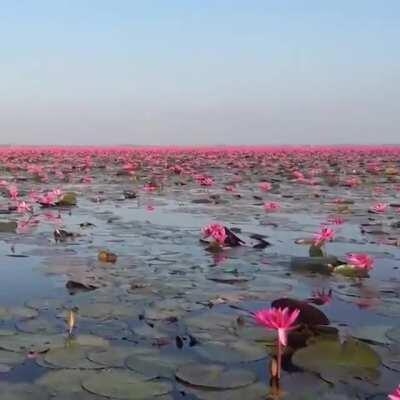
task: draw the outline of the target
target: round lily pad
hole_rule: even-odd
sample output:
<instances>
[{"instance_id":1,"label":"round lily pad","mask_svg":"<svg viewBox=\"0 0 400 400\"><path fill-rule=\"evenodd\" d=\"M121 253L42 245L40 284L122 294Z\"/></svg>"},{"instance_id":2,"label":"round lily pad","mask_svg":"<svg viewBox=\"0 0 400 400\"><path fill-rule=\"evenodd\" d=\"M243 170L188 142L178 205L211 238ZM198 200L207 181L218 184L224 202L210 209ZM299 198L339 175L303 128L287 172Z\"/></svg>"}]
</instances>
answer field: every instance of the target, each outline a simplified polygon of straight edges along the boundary
<instances>
[{"instance_id":1,"label":"round lily pad","mask_svg":"<svg viewBox=\"0 0 400 400\"><path fill-rule=\"evenodd\" d=\"M391 341L388 336L388 332L390 335L390 326L375 325L373 326L362 326L355 328L351 328L351 335L355 338L365 341L373 343L384 344L389 344L393 341Z\"/></svg>"},{"instance_id":2,"label":"round lily pad","mask_svg":"<svg viewBox=\"0 0 400 400\"><path fill-rule=\"evenodd\" d=\"M54 394L58 393L63 392L71 393L82 392L82 380L94 376L95 372L93 371L87 371L67 369L63 369L59 370L51 371L42 376L34 382L38 385L45 386L50 393Z\"/></svg>"},{"instance_id":3,"label":"round lily pad","mask_svg":"<svg viewBox=\"0 0 400 400\"><path fill-rule=\"evenodd\" d=\"M16 323L16 327L19 331L27 333L34 333L53 334L60 333L65 331L65 325L57 321L51 320L41 317L37 318L19 321Z\"/></svg>"},{"instance_id":4,"label":"round lily pad","mask_svg":"<svg viewBox=\"0 0 400 400\"><path fill-rule=\"evenodd\" d=\"M10 351L0 350L0 364L15 365L17 365L21 363L25 360L25 356L22 354Z\"/></svg>"},{"instance_id":5,"label":"round lily pad","mask_svg":"<svg viewBox=\"0 0 400 400\"><path fill-rule=\"evenodd\" d=\"M89 347L74 345L68 346L68 347L52 349L46 354L44 358L45 362L61 368L80 369L98 369L103 368L102 366L89 360L87 357L88 352L95 350L93 348Z\"/></svg>"},{"instance_id":6,"label":"round lily pad","mask_svg":"<svg viewBox=\"0 0 400 400\"><path fill-rule=\"evenodd\" d=\"M185 383L201 387L219 389L231 389L238 388L250 385L256 381L256 377L254 373L248 370L242 369L231 369L227 367L215 364L204 364L195 363L184 365L178 368L176 372L176 378Z\"/></svg>"},{"instance_id":7,"label":"round lily pad","mask_svg":"<svg viewBox=\"0 0 400 400\"><path fill-rule=\"evenodd\" d=\"M82 386L88 391L101 396L124 400L147 400L154 397L164 395L172 391L173 387L170 383L148 380L142 375L122 370L107 370L109 371L104 371L93 377L83 380Z\"/></svg>"},{"instance_id":8,"label":"round lily pad","mask_svg":"<svg viewBox=\"0 0 400 400\"><path fill-rule=\"evenodd\" d=\"M4 382L0 382L0 386L1 400L48 400L50 397L48 393L45 388L34 385L28 384L16 384Z\"/></svg>"},{"instance_id":9,"label":"round lily pad","mask_svg":"<svg viewBox=\"0 0 400 400\"><path fill-rule=\"evenodd\" d=\"M160 353L158 352L154 354L137 354L129 356L126 360L126 366L130 369L149 377L154 377L173 378L176 368L183 364L187 364L195 360L190 355L178 353L174 354Z\"/></svg>"},{"instance_id":10,"label":"round lily pad","mask_svg":"<svg viewBox=\"0 0 400 400\"><path fill-rule=\"evenodd\" d=\"M343 343L335 340L323 339L315 342L304 348L297 351L292 358L292 363L304 369L321 374L326 380L335 382L338 380L350 380L354 377L363 378L368 378L375 377L378 368L380 364L380 359L376 352L366 344L360 341L351 338Z\"/></svg>"},{"instance_id":11,"label":"round lily pad","mask_svg":"<svg viewBox=\"0 0 400 400\"><path fill-rule=\"evenodd\" d=\"M20 333L14 335L0 336L0 348L7 350L18 352L43 352L53 348L60 347L64 345L65 339L62 335L48 335L30 334Z\"/></svg>"},{"instance_id":12,"label":"round lily pad","mask_svg":"<svg viewBox=\"0 0 400 400\"><path fill-rule=\"evenodd\" d=\"M138 355L149 354L156 353L156 350L148 347L143 347L123 346L116 347L114 346L104 351L100 351L92 352L88 354L88 359L94 362L104 366L111 367L124 367L126 359L133 354Z\"/></svg>"},{"instance_id":13,"label":"round lily pad","mask_svg":"<svg viewBox=\"0 0 400 400\"><path fill-rule=\"evenodd\" d=\"M210 342L194 347L197 354L204 358L215 362L226 363L235 363L256 361L267 357L266 351L260 346L243 341L238 341L227 344L218 342Z\"/></svg>"}]
</instances>

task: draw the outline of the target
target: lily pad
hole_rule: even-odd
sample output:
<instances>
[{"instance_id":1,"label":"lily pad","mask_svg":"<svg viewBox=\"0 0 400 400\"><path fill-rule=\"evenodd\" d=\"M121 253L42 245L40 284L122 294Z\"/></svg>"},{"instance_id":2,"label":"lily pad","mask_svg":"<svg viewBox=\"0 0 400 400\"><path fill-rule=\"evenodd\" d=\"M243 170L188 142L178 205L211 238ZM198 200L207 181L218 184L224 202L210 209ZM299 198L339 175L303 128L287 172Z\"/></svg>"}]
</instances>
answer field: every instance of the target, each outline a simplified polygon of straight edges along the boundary
<instances>
[{"instance_id":1,"label":"lily pad","mask_svg":"<svg viewBox=\"0 0 400 400\"><path fill-rule=\"evenodd\" d=\"M360 326L351 330L351 335L355 338L365 341L373 343L382 344L389 344L392 342L389 338L388 333L390 333L391 326L377 325L371 326Z\"/></svg>"},{"instance_id":2,"label":"lily pad","mask_svg":"<svg viewBox=\"0 0 400 400\"><path fill-rule=\"evenodd\" d=\"M157 352L153 349L148 347L118 346L119 347L114 346L104 351L100 351L90 352L87 357L90 360L98 364L108 367L124 367L127 358L133 354L137 355L150 354Z\"/></svg>"},{"instance_id":3,"label":"lily pad","mask_svg":"<svg viewBox=\"0 0 400 400\"><path fill-rule=\"evenodd\" d=\"M63 196L57 203L58 206L76 206L77 204L77 197L76 193L72 192L68 192L63 195Z\"/></svg>"},{"instance_id":4,"label":"lily pad","mask_svg":"<svg viewBox=\"0 0 400 400\"><path fill-rule=\"evenodd\" d=\"M176 374L176 378L182 382L195 386L208 388L221 389L231 389L238 388L250 385L256 381L256 377L254 373L245 369L230 369L230 368L215 364L204 364L194 363L192 364L184 365L177 369Z\"/></svg>"},{"instance_id":5,"label":"lily pad","mask_svg":"<svg viewBox=\"0 0 400 400\"><path fill-rule=\"evenodd\" d=\"M396 328L389 329L386 333L387 338L388 338L392 341L399 343L400 343L400 327L396 327Z\"/></svg>"},{"instance_id":6,"label":"lily pad","mask_svg":"<svg viewBox=\"0 0 400 400\"><path fill-rule=\"evenodd\" d=\"M0 348L7 350L18 352L38 352L38 353L46 351L50 349L63 346L65 342L65 337L58 335L52 335L30 334L20 333L12 336L0 336Z\"/></svg>"},{"instance_id":7,"label":"lily pad","mask_svg":"<svg viewBox=\"0 0 400 400\"><path fill-rule=\"evenodd\" d=\"M323 339L314 342L305 348L299 350L293 355L292 360L293 364L312 372L318 373L325 379L334 383L340 380L347 381L355 377L363 379L371 379L376 377L380 363L380 359L376 352L366 344L360 341L351 338L343 343L335 340Z\"/></svg>"},{"instance_id":8,"label":"lily pad","mask_svg":"<svg viewBox=\"0 0 400 400\"><path fill-rule=\"evenodd\" d=\"M15 233L17 229L18 224L14 221L7 221L9 222L0 221L0 233Z\"/></svg>"},{"instance_id":9,"label":"lily pad","mask_svg":"<svg viewBox=\"0 0 400 400\"><path fill-rule=\"evenodd\" d=\"M147 400L157 396L167 394L172 391L173 387L170 383L148 380L142 375L131 372L120 370L111 370L107 371L104 371L93 377L83 380L82 386L88 391L101 396L124 400Z\"/></svg>"},{"instance_id":10,"label":"lily pad","mask_svg":"<svg viewBox=\"0 0 400 400\"><path fill-rule=\"evenodd\" d=\"M263 359L267 357L266 351L260 346L243 341L238 341L227 344L216 342L208 342L202 345L195 346L195 352L204 358L214 362L227 363L245 363Z\"/></svg>"}]
</instances>

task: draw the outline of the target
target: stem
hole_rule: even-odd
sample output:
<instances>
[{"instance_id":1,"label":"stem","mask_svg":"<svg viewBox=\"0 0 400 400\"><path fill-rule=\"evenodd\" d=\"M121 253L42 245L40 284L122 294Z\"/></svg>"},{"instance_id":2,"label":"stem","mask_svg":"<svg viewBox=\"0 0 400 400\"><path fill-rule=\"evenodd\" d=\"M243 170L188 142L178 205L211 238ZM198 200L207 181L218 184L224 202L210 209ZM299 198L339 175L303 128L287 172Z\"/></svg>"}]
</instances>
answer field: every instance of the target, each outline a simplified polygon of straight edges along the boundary
<instances>
[{"instance_id":1,"label":"stem","mask_svg":"<svg viewBox=\"0 0 400 400\"><path fill-rule=\"evenodd\" d=\"M280 341L278 337L278 346L277 363L277 375L278 383L281 377L281 373L282 355L282 346Z\"/></svg>"}]
</instances>

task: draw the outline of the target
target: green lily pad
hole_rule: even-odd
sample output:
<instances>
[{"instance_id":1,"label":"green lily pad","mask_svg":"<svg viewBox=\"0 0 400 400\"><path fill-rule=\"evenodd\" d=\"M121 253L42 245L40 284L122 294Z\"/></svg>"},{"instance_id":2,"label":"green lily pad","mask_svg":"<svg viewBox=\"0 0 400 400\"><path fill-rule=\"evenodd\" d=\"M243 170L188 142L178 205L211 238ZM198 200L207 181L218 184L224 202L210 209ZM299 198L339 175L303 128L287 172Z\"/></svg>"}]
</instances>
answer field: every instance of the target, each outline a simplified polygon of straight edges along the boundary
<instances>
[{"instance_id":1,"label":"green lily pad","mask_svg":"<svg viewBox=\"0 0 400 400\"><path fill-rule=\"evenodd\" d=\"M93 347L74 345L68 346L68 347L52 349L45 355L44 360L45 362L57 367L61 368L78 369L100 369L104 367L100 365L91 361L87 358L87 354L91 351L94 351Z\"/></svg>"},{"instance_id":2,"label":"green lily pad","mask_svg":"<svg viewBox=\"0 0 400 400\"><path fill-rule=\"evenodd\" d=\"M35 381L35 384L43 386L47 388L50 393L55 394L62 392L73 393L82 392L82 386L81 386L83 379L86 379L96 375L95 371L89 371L66 369L62 369L60 370L50 371Z\"/></svg>"},{"instance_id":3,"label":"green lily pad","mask_svg":"<svg viewBox=\"0 0 400 400\"><path fill-rule=\"evenodd\" d=\"M0 350L0 364L12 365L16 365L20 364L25 360L25 356L22 354L10 351Z\"/></svg>"},{"instance_id":4,"label":"green lily pad","mask_svg":"<svg viewBox=\"0 0 400 400\"><path fill-rule=\"evenodd\" d=\"M38 311L56 310L60 310L62 309L64 305L63 301L56 299L31 299L26 302L25 305L30 308L34 309Z\"/></svg>"},{"instance_id":5,"label":"green lily pad","mask_svg":"<svg viewBox=\"0 0 400 400\"><path fill-rule=\"evenodd\" d=\"M176 378L182 382L195 386L222 390L223 389L231 389L238 388L250 385L256 381L256 377L254 373L245 369L230 369L230 368L215 364L204 364L194 363L192 364L184 365L178 368L176 372Z\"/></svg>"},{"instance_id":6,"label":"green lily pad","mask_svg":"<svg viewBox=\"0 0 400 400\"><path fill-rule=\"evenodd\" d=\"M110 370L108 371L104 371L93 377L83 380L82 386L88 391L101 396L124 400L147 400L157 396L167 394L172 391L173 387L170 383L148 380L142 375L122 370Z\"/></svg>"},{"instance_id":7,"label":"green lily pad","mask_svg":"<svg viewBox=\"0 0 400 400\"><path fill-rule=\"evenodd\" d=\"M389 344L392 342L387 335L390 331L391 327L389 326L373 325L375 326L362 326L355 328L351 328L351 335L355 338L365 341L373 343L382 344Z\"/></svg>"},{"instance_id":8,"label":"green lily pad","mask_svg":"<svg viewBox=\"0 0 400 400\"><path fill-rule=\"evenodd\" d=\"M203 390L195 388L185 388L185 392L195 395L197 399L204 400L241 400L245 399L258 400L265 400L269 389L265 384L261 383L255 383L245 387L232 390Z\"/></svg>"},{"instance_id":9,"label":"green lily pad","mask_svg":"<svg viewBox=\"0 0 400 400\"><path fill-rule=\"evenodd\" d=\"M312 257L325 257L326 255L321 246L311 245L309 249L309 256Z\"/></svg>"},{"instance_id":10,"label":"green lily pad","mask_svg":"<svg viewBox=\"0 0 400 400\"><path fill-rule=\"evenodd\" d=\"M68 192L63 195L63 197L57 203L58 206L73 206L77 205L77 197L76 193L72 192Z\"/></svg>"},{"instance_id":11,"label":"green lily pad","mask_svg":"<svg viewBox=\"0 0 400 400\"><path fill-rule=\"evenodd\" d=\"M98 364L108 367L124 367L126 360L129 356L136 355L151 354L157 351L153 349L148 347L119 346L118 348L114 346L104 351L100 351L92 352L88 354L88 359Z\"/></svg>"},{"instance_id":12,"label":"green lily pad","mask_svg":"<svg viewBox=\"0 0 400 400\"><path fill-rule=\"evenodd\" d=\"M380 359L376 352L366 344L354 339L350 339L341 344L341 343L335 340L324 339L315 341L305 348L299 350L292 356L292 362L296 365L306 370L318 373L327 380L334 383L340 380L348 381L355 377L365 379L369 379L374 378L377 374L377 370L380 364Z\"/></svg>"},{"instance_id":13,"label":"green lily pad","mask_svg":"<svg viewBox=\"0 0 400 400\"><path fill-rule=\"evenodd\" d=\"M17 222L13 221L7 221L9 222L4 221L0 221L0 233L15 233L17 229Z\"/></svg>"},{"instance_id":14,"label":"green lily pad","mask_svg":"<svg viewBox=\"0 0 400 400\"><path fill-rule=\"evenodd\" d=\"M57 321L50 320L43 318L37 318L31 319L16 322L16 327L19 331L27 333L34 333L53 334L60 333L65 331L65 325Z\"/></svg>"},{"instance_id":15,"label":"green lily pad","mask_svg":"<svg viewBox=\"0 0 400 400\"><path fill-rule=\"evenodd\" d=\"M336 266L333 271L335 273L348 277L366 277L368 276L368 272L364 270L351 266L351 265L344 264L342 265Z\"/></svg>"},{"instance_id":16,"label":"green lily pad","mask_svg":"<svg viewBox=\"0 0 400 400\"><path fill-rule=\"evenodd\" d=\"M261 347L245 341L237 341L228 344L216 342L209 342L195 347L195 352L202 357L211 361L223 363L241 363L250 362L263 359L267 357L266 351Z\"/></svg>"},{"instance_id":17,"label":"green lily pad","mask_svg":"<svg viewBox=\"0 0 400 400\"><path fill-rule=\"evenodd\" d=\"M7 350L18 352L25 352L23 353L32 352L43 352L53 348L59 347L63 346L65 342L65 337L58 335L48 335L30 334L20 333L14 335L0 336L0 348Z\"/></svg>"},{"instance_id":18,"label":"green lily pad","mask_svg":"<svg viewBox=\"0 0 400 400\"><path fill-rule=\"evenodd\" d=\"M173 378L176 368L184 364L187 364L194 361L193 358L185 353L170 354L164 353L155 353L151 354L137 354L129 356L126 360L126 365L129 369L149 377L154 377Z\"/></svg>"}]
</instances>

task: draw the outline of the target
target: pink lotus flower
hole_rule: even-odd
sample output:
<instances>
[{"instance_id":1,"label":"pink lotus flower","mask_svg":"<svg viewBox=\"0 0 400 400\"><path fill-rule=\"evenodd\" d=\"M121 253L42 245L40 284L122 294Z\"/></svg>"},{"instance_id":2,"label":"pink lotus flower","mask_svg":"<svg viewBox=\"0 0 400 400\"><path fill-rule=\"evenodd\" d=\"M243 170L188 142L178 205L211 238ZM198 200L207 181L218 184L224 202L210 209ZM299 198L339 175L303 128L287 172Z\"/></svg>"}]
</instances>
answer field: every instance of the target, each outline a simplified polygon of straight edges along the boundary
<instances>
[{"instance_id":1,"label":"pink lotus flower","mask_svg":"<svg viewBox=\"0 0 400 400\"><path fill-rule=\"evenodd\" d=\"M400 384L394 391L394 392L389 395L388 394L388 399L391 400L400 400Z\"/></svg>"},{"instance_id":2,"label":"pink lotus flower","mask_svg":"<svg viewBox=\"0 0 400 400\"><path fill-rule=\"evenodd\" d=\"M280 210L281 207L279 203L275 202L264 203L264 210L267 212L275 212L279 210Z\"/></svg>"},{"instance_id":3,"label":"pink lotus flower","mask_svg":"<svg viewBox=\"0 0 400 400\"><path fill-rule=\"evenodd\" d=\"M388 206L388 204L384 203L377 203L371 207L370 210L375 213L383 213L387 210Z\"/></svg>"},{"instance_id":4,"label":"pink lotus flower","mask_svg":"<svg viewBox=\"0 0 400 400\"><path fill-rule=\"evenodd\" d=\"M346 180L346 186L348 186L352 188L354 188L360 185L361 183L360 179L357 177L351 177Z\"/></svg>"},{"instance_id":5,"label":"pink lotus flower","mask_svg":"<svg viewBox=\"0 0 400 400\"><path fill-rule=\"evenodd\" d=\"M319 233L315 234L314 239L314 245L316 246L320 246L324 244L325 242L333 240L335 236L335 233L331 228L327 227L323 227Z\"/></svg>"},{"instance_id":6,"label":"pink lotus flower","mask_svg":"<svg viewBox=\"0 0 400 400\"><path fill-rule=\"evenodd\" d=\"M256 322L260 325L264 326L268 329L273 329L278 331L279 342L284 346L288 345L287 344L287 337L288 331L294 329L294 324L300 313L300 309L295 309L291 312L289 308L272 308L263 310L256 312L255 317Z\"/></svg>"},{"instance_id":7,"label":"pink lotus flower","mask_svg":"<svg viewBox=\"0 0 400 400\"><path fill-rule=\"evenodd\" d=\"M293 175L296 179L301 181L305 179L304 174L302 172L298 171L294 171L293 174Z\"/></svg>"},{"instance_id":8,"label":"pink lotus flower","mask_svg":"<svg viewBox=\"0 0 400 400\"><path fill-rule=\"evenodd\" d=\"M267 182L261 182L259 185L260 190L264 192L270 191L272 188L272 187L271 183Z\"/></svg>"},{"instance_id":9,"label":"pink lotus flower","mask_svg":"<svg viewBox=\"0 0 400 400\"><path fill-rule=\"evenodd\" d=\"M372 269L374 264L374 259L368 255L359 253L358 254L355 253L351 254L347 257L347 262L348 264L353 266L358 269L367 270L367 271Z\"/></svg>"},{"instance_id":10,"label":"pink lotus flower","mask_svg":"<svg viewBox=\"0 0 400 400\"><path fill-rule=\"evenodd\" d=\"M17 205L17 212L20 213L27 213L32 211L32 208L29 204L24 201L20 201Z\"/></svg>"},{"instance_id":11,"label":"pink lotus flower","mask_svg":"<svg viewBox=\"0 0 400 400\"><path fill-rule=\"evenodd\" d=\"M206 238L211 236L218 244L223 245L227 237L226 231L223 225L219 224L212 224L205 226L202 230L202 232L205 238Z\"/></svg>"}]
</instances>

